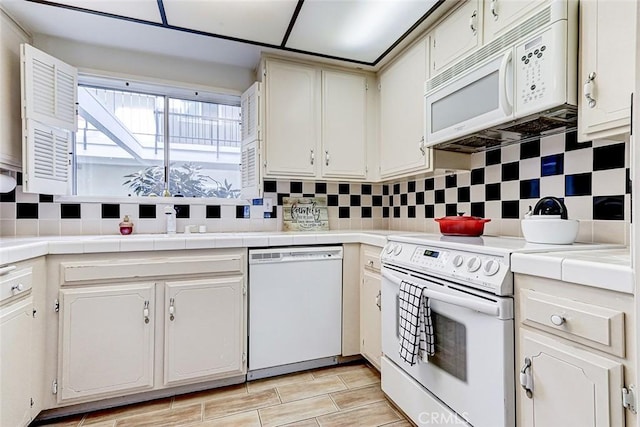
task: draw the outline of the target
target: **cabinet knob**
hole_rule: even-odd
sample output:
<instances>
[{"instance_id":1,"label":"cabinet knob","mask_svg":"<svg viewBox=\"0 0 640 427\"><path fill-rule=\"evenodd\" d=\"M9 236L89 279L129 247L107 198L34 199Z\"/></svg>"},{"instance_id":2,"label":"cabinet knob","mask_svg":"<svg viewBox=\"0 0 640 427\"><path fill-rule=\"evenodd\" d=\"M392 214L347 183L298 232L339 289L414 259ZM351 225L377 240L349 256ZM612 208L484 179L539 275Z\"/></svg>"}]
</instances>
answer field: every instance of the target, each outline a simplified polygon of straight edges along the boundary
<instances>
[{"instance_id":1,"label":"cabinet knob","mask_svg":"<svg viewBox=\"0 0 640 427\"><path fill-rule=\"evenodd\" d=\"M550 317L551 323L557 326L560 326L566 323L566 319L562 316L554 314Z\"/></svg>"},{"instance_id":2,"label":"cabinet knob","mask_svg":"<svg viewBox=\"0 0 640 427\"><path fill-rule=\"evenodd\" d=\"M425 156L426 154L425 140L424 136L423 136L420 141L419 145L419 149L421 152L422 156Z\"/></svg>"},{"instance_id":3,"label":"cabinet knob","mask_svg":"<svg viewBox=\"0 0 640 427\"><path fill-rule=\"evenodd\" d=\"M475 9L470 18L469 23L470 28L474 35L476 34L477 30L477 12Z\"/></svg>"},{"instance_id":4,"label":"cabinet knob","mask_svg":"<svg viewBox=\"0 0 640 427\"><path fill-rule=\"evenodd\" d=\"M24 290L24 286L22 283L18 283L18 284L12 286L11 289L12 295L15 295Z\"/></svg>"},{"instance_id":5,"label":"cabinet knob","mask_svg":"<svg viewBox=\"0 0 640 427\"><path fill-rule=\"evenodd\" d=\"M325 165L329 167L330 157L328 150L325 150Z\"/></svg>"},{"instance_id":6,"label":"cabinet knob","mask_svg":"<svg viewBox=\"0 0 640 427\"><path fill-rule=\"evenodd\" d=\"M150 321L149 317L150 313L149 306L149 301L145 301L144 303L143 314L143 319L145 324L148 324Z\"/></svg>"},{"instance_id":7,"label":"cabinet knob","mask_svg":"<svg viewBox=\"0 0 640 427\"><path fill-rule=\"evenodd\" d=\"M588 76L587 80L584 84L583 89L583 93L586 100L588 104L589 108L594 108L596 105L596 99L593 97L594 81L596 77L596 72L591 72Z\"/></svg>"},{"instance_id":8,"label":"cabinet knob","mask_svg":"<svg viewBox=\"0 0 640 427\"><path fill-rule=\"evenodd\" d=\"M169 317L170 321L174 321L175 317L175 313L174 298L170 298L169 310Z\"/></svg>"},{"instance_id":9,"label":"cabinet knob","mask_svg":"<svg viewBox=\"0 0 640 427\"><path fill-rule=\"evenodd\" d=\"M310 164L313 165L314 165L315 159L315 153L314 149L311 149L310 152Z\"/></svg>"},{"instance_id":10,"label":"cabinet knob","mask_svg":"<svg viewBox=\"0 0 640 427\"><path fill-rule=\"evenodd\" d=\"M490 7L490 11L494 19L495 20L497 21L499 16L497 10L497 0L491 0Z\"/></svg>"}]
</instances>

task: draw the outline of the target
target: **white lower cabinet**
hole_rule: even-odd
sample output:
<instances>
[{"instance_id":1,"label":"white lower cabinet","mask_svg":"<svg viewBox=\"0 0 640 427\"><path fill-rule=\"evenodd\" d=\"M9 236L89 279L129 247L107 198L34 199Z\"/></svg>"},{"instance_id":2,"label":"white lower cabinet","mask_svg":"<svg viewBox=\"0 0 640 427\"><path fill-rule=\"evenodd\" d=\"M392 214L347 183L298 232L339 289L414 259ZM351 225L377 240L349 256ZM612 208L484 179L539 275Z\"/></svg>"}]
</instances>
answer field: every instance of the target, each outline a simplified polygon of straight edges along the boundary
<instances>
[{"instance_id":1,"label":"white lower cabinet","mask_svg":"<svg viewBox=\"0 0 640 427\"><path fill-rule=\"evenodd\" d=\"M61 375L58 394L61 401L118 392L149 389L153 387L155 283L134 283L122 285L86 287L60 290L60 369Z\"/></svg>"},{"instance_id":2,"label":"white lower cabinet","mask_svg":"<svg viewBox=\"0 0 640 427\"><path fill-rule=\"evenodd\" d=\"M381 248L377 247L363 245L361 249L361 264L360 319L360 353L379 370L381 369L381 357L382 353L381 334L381 291L380 254Z\"/></svg>"},{"instance_id":3,"label":"white lower cabinet","mask_svg":"<svg viewBox=\"0 0 640 427\"><path fill-rule=\"evenodd\" d=\"M164 363L166 384L199 378L214 377L221 375L240 374L245 373L244 364L245 358L243 337L245 328L243 319L244 305L244 284L242 275L237 277L169 282L165 283L165 358Z\"/></svg>"}]
</instances>

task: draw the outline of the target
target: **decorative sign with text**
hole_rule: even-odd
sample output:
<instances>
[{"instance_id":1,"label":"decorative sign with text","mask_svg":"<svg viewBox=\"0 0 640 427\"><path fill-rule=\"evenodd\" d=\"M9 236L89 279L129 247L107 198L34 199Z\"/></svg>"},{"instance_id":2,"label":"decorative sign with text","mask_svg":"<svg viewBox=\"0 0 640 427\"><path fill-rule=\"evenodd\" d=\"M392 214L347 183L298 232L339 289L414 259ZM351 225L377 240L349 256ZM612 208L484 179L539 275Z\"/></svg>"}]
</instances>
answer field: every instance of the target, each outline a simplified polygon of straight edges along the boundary
<instances>
[{"instance_id":1,"label":"decorative sign with text","mask_svg":"<svg viewBox=\"0 0 640 427\"><path fill-rule=\"evenodd\" d=\"M283 200L283 231L306 231L329 230L328 214L326 197L315 197L311 198L305 197L285 197Z\"/></svg>"}]
</instances>

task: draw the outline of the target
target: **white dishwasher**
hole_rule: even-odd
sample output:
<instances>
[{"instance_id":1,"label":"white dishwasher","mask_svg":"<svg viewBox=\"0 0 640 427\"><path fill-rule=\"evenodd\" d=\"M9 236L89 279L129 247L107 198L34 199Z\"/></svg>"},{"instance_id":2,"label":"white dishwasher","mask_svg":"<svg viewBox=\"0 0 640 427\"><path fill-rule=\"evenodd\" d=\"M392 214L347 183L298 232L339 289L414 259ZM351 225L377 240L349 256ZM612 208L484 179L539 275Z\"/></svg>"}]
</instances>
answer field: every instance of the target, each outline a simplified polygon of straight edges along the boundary
<instances>
[{"instance_id":1,"label":"white dishwasher","mask_svg":"<svg viewBox=\"0 0 640 427\"><path fill-rule=\"evenodd\" d=\"M259 249L249 251L249 341L248 380L255 379L335 364L341 352L342 280L342 246L322 247L315 247Z\"/></svg>"}]
</instances>

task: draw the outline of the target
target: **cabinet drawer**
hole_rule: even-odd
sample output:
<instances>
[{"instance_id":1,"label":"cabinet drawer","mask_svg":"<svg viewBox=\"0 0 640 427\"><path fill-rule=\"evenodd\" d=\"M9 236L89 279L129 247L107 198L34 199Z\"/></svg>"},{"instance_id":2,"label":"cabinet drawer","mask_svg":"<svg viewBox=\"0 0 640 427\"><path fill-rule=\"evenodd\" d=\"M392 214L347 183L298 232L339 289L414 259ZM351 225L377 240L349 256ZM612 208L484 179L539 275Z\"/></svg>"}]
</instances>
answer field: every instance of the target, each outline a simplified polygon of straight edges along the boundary
<instances>
[{"instance_id":1,"label":"cabinet drawer","mask_svg":"<svg viewBox=\"0 0 640 427\"><path fill-rule=\"evenodd\" d=\"M623 358L625 353L624 336L624 312L581 302L575 300L560 298L542 293L524 289L521 294L522 323L582 344Z\"/></svg>"},{"instance_id":2,"label":"cabinet drawer","mask_svg":"<svg viewBox=\"0 0 640 427\"><path fill-rule=\"evenodd\" d=\"M379 272L380 270L380 251L374 251L366 250L363 252L362 261L363 267L368 270Z\"/></svg>"}]
</instances>

